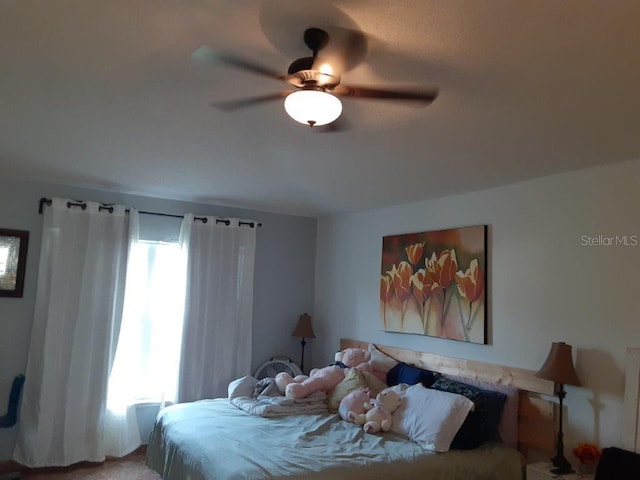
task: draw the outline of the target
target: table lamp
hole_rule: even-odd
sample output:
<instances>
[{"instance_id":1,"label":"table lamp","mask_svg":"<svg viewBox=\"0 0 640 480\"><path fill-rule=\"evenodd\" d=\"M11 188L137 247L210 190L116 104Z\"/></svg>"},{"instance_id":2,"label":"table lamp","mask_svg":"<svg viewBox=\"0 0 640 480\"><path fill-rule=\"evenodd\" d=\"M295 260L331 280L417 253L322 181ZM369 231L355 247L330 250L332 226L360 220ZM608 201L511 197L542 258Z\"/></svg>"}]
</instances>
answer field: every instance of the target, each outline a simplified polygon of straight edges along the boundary
<instances>
[{"instance_id":1,"label":"table lamp","mask_svg":"<svg viewBox=\"0 0 640 480\"><path fill-rule=\"evenodd\" d=\"M574 368L572 357L572 346L563 342L553 342L547 358L541 369L534 376L555 382L555 393L559 399L559 425L556 446L556 454L551 460L554 467L552 473L560 475L573 472L571 465L564 455L563 434L563 400L566 394L564 387L565 384L580 386L580 382Z\"/></svg>"},{"instance_id":2,"label":"table lamp","mask_svg":"<svg viewBox=\"0 0 640 480\"><path fill-rule=\"evenodd\" d=\"M301 344L302 348L301 357L300 367L304 374L304 351L306 343L306 338L316 338L311 324L311 317L305 313L299 316L298 322L292 334L292 336L301 338Z\"/></svg>"}]
</instances>

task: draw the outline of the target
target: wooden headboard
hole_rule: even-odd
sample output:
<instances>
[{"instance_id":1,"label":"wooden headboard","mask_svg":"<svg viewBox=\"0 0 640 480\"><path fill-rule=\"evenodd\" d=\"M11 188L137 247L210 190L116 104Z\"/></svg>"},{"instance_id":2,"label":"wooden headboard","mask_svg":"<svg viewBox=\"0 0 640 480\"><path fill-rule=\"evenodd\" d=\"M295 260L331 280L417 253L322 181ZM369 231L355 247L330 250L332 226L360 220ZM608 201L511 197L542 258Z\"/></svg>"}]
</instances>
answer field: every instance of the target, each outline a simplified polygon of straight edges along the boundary
<instances>
[{"instance_id":1,"label":"wooden headboard","mask_svg":"<svg viewBox=\"0 0 640 480\"><path fill-rule=\"evenodd\" d=\"M471 379L490 382L516 388L520 391L519 414L519 449L526 457L530 448L552 452L555 447L555 429L556 425L555 414L555 403L541 397L541 395L554 395L554 382L537 378L534 371L523 369L421 352L374 344L380 351L399 361L439 373L459 376ZM340 350L347 348L360 348L367 349L368 342L346 339L340 339Z\"/></svg>"}]
</instances>

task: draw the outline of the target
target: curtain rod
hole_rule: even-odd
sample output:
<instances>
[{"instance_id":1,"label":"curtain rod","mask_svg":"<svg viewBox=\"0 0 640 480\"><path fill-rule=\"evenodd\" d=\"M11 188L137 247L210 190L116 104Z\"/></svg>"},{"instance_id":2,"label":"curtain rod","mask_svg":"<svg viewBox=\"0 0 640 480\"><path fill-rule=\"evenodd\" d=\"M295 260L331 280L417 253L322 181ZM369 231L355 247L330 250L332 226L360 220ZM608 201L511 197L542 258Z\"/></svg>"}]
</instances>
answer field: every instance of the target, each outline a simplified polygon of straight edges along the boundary
<instances>
[{"instance_id":1,"label":"curtain rod","mask_svg":"<svg viewBox=\"0 0 640 480\"><path fill-rule=\"evenodd\" d=\"M184 215L180 215L145 211L140 211L137 213L141 214L177 218L184 218ZM39 201L39 206L38 213L42 215L45 205L49 206L52 204L52 200L43 196ZM73 206L82 208L84 210L87 205L82 201L67 201L67 207L70 208ZM257 227L262 227L262 223L258 222L254 222L238 221L239 226L246 225L252 228ZM113 204L100 204L99 211L108 210L111 214L113 211ZM208 218L204 216L200 217L198 216L194 216L194 221L200 221L203 223L208 223ZM228 226L230 224L230 220L226 219L216 219L216 224L223 223ZM124 211L129 213L129 208Z\"/></svg>"}]
</instances>

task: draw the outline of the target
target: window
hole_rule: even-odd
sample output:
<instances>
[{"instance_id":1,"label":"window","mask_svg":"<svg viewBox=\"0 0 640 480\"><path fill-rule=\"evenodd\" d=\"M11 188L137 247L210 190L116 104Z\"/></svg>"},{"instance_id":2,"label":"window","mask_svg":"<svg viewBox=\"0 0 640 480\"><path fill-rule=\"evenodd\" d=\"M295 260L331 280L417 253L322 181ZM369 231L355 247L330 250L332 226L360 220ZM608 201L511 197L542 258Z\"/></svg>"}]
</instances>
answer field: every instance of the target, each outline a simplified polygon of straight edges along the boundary
<instances>
[{"instance_id":1,"label":"window","mask_svg":"<svg viewBox=\"0 0 640 480\"><path fill-rule=\"evenodd\" d=\"M133 245L128 267L124 310L117 351L109 383L108 409L116 411L135 403L172 401L176 399L184 308L185 268L183 253L178 243L139 241Z\"/></svg>"},{"instance_id":2,"label":"window","mask_svg":"<svg viewBox=\"0 0 640 480\"><path fill-rule=\"evenodd\" d=\"M0 275L4 275L6 272L8 264L9 252L10 251L9 247L1 246L0 247Z\"/></svg>"}]
</instances>

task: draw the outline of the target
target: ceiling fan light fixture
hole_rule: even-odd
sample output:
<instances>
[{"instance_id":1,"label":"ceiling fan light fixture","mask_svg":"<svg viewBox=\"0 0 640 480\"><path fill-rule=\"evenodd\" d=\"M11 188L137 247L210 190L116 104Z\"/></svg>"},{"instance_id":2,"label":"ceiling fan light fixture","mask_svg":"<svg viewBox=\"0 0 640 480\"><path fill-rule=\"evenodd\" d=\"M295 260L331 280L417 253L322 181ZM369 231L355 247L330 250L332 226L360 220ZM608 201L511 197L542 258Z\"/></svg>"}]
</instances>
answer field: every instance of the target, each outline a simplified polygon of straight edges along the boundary
<instances>
[{"instance_id":1,"label":"ceiling fan light fixture","mask_svg":"<svg viewBox=\"0 0 640 480\"><path fill-rule=\"evenodd\" d=\"M297 91L290 94L285 98L284 104L285 110L291 118L300 123L311 126L317 126L329 124L337 119L340 115L342 111L342 104L336 96L321 90L310 90Z\"/></svg>"}]
</instances>

